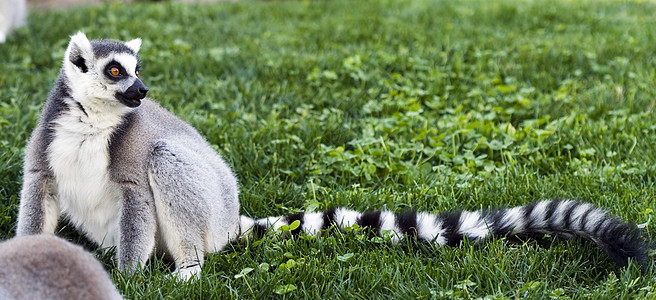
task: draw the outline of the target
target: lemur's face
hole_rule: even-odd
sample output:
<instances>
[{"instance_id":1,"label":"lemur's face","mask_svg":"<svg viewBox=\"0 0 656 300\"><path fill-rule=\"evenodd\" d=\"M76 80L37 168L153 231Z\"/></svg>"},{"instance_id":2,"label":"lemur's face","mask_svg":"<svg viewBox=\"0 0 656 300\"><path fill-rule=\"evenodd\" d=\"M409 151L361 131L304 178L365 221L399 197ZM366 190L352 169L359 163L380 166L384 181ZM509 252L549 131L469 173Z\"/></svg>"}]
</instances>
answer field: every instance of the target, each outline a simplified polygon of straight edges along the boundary
<instances>
[{"instance_id":1,"label":"lemur's face","mask_svg":"<svg viewBox=\"0 0 656 300\"><path fill-rule=\"evenodd\" d=\"M139 78L139 64L135 56L120 53L118 54L113 54L106 58L99 60L97 64L98 68L96 71L100 76L103 85L106 90L113 93L116 100L129 107L136 107L140 105L142 99L146 96L148 89Z\"/></svg>"},{"instance_id":2,"label":"lemur's face","mask_svg":"<svg viewBox=\"0 0 656 300\"><path fill-rule=\"evenodd\" d=\"M113 107L119 106L133 108L140 105L142 99L146 96L148 89L140 79L139 74L140 68L137 56L141 43L140 38L123 43L123 42L100 40L89 41L83 33L78 33L72 37L64 59L64 69L73 98L80 102L84 106L92 105L101 109L108 106Z\"/></svg>"}]
</instances>

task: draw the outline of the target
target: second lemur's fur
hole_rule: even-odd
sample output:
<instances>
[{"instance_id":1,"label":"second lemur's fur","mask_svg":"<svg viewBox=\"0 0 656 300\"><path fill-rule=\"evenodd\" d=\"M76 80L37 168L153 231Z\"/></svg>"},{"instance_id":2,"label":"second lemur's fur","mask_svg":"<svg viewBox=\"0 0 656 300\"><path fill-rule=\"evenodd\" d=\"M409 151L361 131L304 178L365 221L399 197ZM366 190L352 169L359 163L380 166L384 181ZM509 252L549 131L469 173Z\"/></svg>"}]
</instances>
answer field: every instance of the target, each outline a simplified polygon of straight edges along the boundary
<instances>
[{"instance_id":1,"label":"second lemur's fur","mask_svg":"<svg viewBox=\"0 0 656 300\"><path fill-rule=\"evenodd\" d=\"M97 299L118 300L122 298L112 283L108 275L98 261L81 247L54 236L38 235L18 237L0 243L0 299L63 299L72 300Z\"/></svg>"},{"instance_id":2,"label":"second lemur's fur","mask_svg":"<svg viewBox=\"0 0 656 300\"><path fill-rule=\"evenodd\" d=\"M648 246L632 226L618 220L591 204L569 201L545 201L525 206L491 211L457 212L437 215L409 212L398 215L386 211L362 213L340 208L323 213L299 214L281 218L254 219L239 215L239 206L237 181L231 169L194 128L146 97L148 89L139 77L140 65L137 56L142 41L138 39L125 42L102 40L89 41L83 33L72 36L64 56L61 72L43 108L39 122L32 134L26 150L17 235L54 233L60 214L64 216L90 239L102 246L116 246L119 269L132 272L147 261L156 249L167 252L176 263L176 275L186 279L200 273L205 253L218 251L242 235L300 221L299 230L313 235L330 226L344 227L356 224L379 232L390 232L393 241L408 236L440 245L454 245L464 238L477 241L493 236L553 233L560 235L581 237L594 241L622 266L632 259L644 266Z\"/></svg>"}]
</instances>

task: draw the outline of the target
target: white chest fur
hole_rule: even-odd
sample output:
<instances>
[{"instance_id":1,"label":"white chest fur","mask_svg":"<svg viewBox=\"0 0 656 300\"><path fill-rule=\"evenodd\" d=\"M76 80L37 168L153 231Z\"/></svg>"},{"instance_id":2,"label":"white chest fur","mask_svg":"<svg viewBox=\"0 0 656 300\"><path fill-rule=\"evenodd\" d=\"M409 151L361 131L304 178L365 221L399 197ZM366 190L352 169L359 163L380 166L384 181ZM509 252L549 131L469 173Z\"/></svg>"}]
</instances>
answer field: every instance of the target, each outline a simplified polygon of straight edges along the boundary
<instances>
[{"instance_id":1,"label":"white chest fur","mask_svg":"<svg viewBox=\"0 0 656 300\"><path fill-rule=\"evenodd\" d=\"M80 110L73 110L58 119L53 140L48 150L48 159L55 175L59 206L62 213L66 215L72 223L87 234L89 238L104 246L115 246L118 242L119 222L121 203L121 192L117 184L110 179L109 168L110 159L108 147L113 131L121 122L121 115L87 115Z\"/></svg>"}]
</instances>

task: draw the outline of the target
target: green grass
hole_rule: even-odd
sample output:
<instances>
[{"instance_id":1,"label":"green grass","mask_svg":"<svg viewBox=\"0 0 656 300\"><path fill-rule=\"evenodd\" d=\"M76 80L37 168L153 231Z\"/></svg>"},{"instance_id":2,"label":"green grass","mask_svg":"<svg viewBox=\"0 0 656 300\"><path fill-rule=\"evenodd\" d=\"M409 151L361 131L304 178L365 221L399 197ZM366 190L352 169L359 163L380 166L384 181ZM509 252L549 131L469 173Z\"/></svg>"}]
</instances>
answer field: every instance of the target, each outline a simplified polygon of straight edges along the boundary
<instances>
[{"instance_id":1,"label":"green grass","mask_svg":"<svg viewBox=\"0 0 656 300\"><path fill-rule=\"evenodd\" d=\"M233 167L240 180L242 214L258 217L341 205L360 210L383 208L399 211L409 207L431 212L521 204L544 198L574 198L590 201L627 220L645 226L648 237L656 234L650 222L656 207L656 118L653 111L656 104L656 22L653 17L656 4L643 1L447 1L377 1L251 2L190 5L171 3L108 4L98 7L31 13L28 27L18 31L0 50L0 240L14 235L24 146L57 74L69 36L80 29L92 38L143 38L141 75L154 99L199 129ZM520 243L496 240L480 247L466 244L456 248L433 248L414 243L393 246L352 233L336 233L320 238L278 239L270 236L258 242L238 243L208 257L201 280L180 284L166 277L166 269L159 260L147 271L129 278L117 271L108 254L100 255L121 292L129 299L318 298L328 299L413 298L635 299L656 297L656 273L652 269L642 276L635 265L621 270L589 242L555 240ZM81 238L63 223L59 234L80 242Z\"/></svg>"}]
</instances>

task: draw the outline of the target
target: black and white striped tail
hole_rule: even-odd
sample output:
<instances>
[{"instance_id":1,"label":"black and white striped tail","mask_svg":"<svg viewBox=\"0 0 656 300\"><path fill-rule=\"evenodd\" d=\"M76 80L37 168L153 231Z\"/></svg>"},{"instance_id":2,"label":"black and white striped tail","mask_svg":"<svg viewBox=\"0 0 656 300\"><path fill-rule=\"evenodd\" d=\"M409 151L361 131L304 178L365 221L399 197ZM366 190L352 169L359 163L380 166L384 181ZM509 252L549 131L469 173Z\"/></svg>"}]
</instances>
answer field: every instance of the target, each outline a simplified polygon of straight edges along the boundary
<instances>
[{"instance_id":1,"label":"black and white striped tail","mask_svg":"<svg viewBox=\"0 0 656 300\"><path fill-rule=\"evenodd\" d=\"M604 210L590 203L568 200L546 200L526 205L504 209L472 211L460 211L438 214L411 211L397 214L387 211L358 212L339 207L324 212L308 213L300 213L288 216L257 219L241 216L241 228L244 233L260 236L267 230L274 230L298 220L301 224L291 232L295 234L302 232L311 235L319 234L323 230L334 226L342 229L354 225L372 229L380 236L382 231L391 233L391 242L396 242L406 236L415 237L419 240L441 245L456 246L465 238L473 242L480 242L491 236L497 237L512 236L528 236L550 234L571 237L581 237L592 241L605 251L621 267L625 267L631 258L645 270L648 251L651 247L642 237L635 226L624 222L610 215Z\"/></svg>"}]
</instances>

